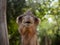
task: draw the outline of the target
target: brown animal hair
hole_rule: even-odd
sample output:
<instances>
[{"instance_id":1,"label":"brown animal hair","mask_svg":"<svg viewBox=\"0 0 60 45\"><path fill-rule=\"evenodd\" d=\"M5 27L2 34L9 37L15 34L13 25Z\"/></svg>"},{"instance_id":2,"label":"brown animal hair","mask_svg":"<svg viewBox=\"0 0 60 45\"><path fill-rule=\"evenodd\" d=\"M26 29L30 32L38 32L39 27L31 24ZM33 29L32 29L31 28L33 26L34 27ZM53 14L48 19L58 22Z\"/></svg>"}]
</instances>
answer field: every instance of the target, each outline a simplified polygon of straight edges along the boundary
<instances>
[{"instance_id":1,"label":"brown animal hair","mask_svg":"<svg viewBox=\"0 0 60 45\"><path fill-rule=\"evenodd\" d=\"M37 26L39 23L39 19L35 16L33 14L29 9L28 11L21 15L17 17L17 23L19 26L19 32L21 35L21 39L22 45L37 45L37 37L36 30Z\"/></svg>"}]
</instances>

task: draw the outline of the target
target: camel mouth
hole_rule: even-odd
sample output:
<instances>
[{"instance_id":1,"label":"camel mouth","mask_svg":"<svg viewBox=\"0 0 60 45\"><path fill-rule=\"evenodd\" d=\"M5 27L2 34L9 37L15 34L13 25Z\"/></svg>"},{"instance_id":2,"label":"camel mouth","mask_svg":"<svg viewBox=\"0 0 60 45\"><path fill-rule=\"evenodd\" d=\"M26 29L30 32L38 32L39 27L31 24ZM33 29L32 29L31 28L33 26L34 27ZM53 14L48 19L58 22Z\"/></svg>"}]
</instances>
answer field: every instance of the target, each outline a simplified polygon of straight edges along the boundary
<instances>
[{"instance_id":1,"label":"camel mouth","mask_svg":"<svg viewBox=\"0 0 60 45\"><path fill-rule=\"evenodd\" d=\"M32 22L28 21L24 23L30 24Z\"/></svg>"}]
</instances>

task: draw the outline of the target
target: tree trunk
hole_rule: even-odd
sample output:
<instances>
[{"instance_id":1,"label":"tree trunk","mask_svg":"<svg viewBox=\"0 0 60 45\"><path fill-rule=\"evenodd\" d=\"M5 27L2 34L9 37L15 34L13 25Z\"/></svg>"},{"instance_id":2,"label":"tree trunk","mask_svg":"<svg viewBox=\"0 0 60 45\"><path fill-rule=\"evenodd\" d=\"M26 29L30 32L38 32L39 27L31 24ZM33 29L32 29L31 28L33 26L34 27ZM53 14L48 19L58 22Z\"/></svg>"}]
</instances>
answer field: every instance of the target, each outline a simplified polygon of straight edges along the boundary
<instances>
[{"instance_id":1,"label":"tree trunk","mask_svg":"<svg viewBox=\"0 0 60 45\"><path fill-rule=\"evenodd\" d=\"M8 37L7 33L8 34L7 30L6 17L6 0L0 0L0 45L9 45Z\"/></svg>"}]
</instances>

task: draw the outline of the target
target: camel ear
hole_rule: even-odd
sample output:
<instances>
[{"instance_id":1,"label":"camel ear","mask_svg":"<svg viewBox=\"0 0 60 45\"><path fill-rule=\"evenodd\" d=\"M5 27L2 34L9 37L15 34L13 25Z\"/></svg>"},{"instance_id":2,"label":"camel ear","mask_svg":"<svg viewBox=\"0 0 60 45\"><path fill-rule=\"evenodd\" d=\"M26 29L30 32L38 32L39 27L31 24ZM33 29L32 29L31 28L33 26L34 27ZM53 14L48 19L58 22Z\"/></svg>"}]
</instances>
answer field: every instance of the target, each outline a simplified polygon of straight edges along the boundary
<instances>
[{"instance_id":1,"label":"camel ear","mask_svg":"<svg viewBox=\"0 0 60 45\"><path fill-rule=\"evenodd\" d=\"M40 19L36 17L33 19L35 20L35 24L38 25L39 23L39 21Z\"/></svg>"},{"instance_id":2,"label":"camel ear","mask_svg":"<svg viewBox=\"0 0 60 45\"><path fill-rule=\"evenodd\" d=\"M17 17L16 22L18 24L20 24L22 21L22 17L24 16L21 15Z\"/></svg>"}]
</instances>

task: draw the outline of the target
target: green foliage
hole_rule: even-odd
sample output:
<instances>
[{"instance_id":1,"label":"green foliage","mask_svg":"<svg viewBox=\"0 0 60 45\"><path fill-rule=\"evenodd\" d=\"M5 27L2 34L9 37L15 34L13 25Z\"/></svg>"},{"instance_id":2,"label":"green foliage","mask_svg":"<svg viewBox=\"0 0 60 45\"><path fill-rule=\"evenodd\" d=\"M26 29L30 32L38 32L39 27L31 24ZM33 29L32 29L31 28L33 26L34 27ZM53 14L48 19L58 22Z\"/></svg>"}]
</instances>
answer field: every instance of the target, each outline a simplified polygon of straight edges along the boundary
<instances>
[{"instance_id":1,"label":"green foliage","mask_svg":"<svg viewBox=\"0 0 60 45\"><path fill-rule=\"evenodd\" d=\"M21 40L19 36L20 35L18 31L18 25L16 23L16 17L22 14L28 9L32 8L32 12L41 20L37 28L38 34L39 39L41 39L40 42L40 43L44 42L42 41L45 35L48 39L51 39L52 45L57 45L57 42L60 42L60 0L40 0L42 1L38 0L7 0L7 17L8 29L9 37L10 45L19 45L20 44L20 40Z\"/></svg>"}]
</instances>

